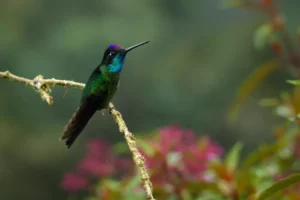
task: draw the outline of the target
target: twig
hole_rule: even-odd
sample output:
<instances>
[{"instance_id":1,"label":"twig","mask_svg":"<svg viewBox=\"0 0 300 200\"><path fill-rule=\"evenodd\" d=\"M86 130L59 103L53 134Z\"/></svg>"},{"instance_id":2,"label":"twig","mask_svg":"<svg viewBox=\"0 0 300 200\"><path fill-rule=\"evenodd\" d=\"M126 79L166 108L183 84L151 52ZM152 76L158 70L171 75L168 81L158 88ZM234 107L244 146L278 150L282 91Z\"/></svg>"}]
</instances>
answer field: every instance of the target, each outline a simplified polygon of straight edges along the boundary
<instances>
[{"instance_id":1,"label":"twig","mask_svg":"<svg viewBox=\"0 0 300 200\"><path fill-rule=\"evenodd\" d=\"M133 159L140 172L142 181L146 192L147 200L155 200L152 193L152 184L148 173L146 169L145 163L145 159L137 148L136 144L136 140L134 136L128 129L125 122L122 117L121 113L115 109L114 105L111 102L109 105L109 110L113 117L119 128L120 133L124 135L125 139L132 154ZM43 79L43 76L39 75L33 79L29 79L14 75L8 71L0 72L0 78L2 78L22 83L31 87L35 90L40 94L42 99L46 101L49 105L53 103L53 99L50 95L51 91L50 86L61 86L78 88L83 89L85 84L72 81L52 79Z\"/></svg>"},{"instance_id":2,"label":"twig","mask_svg":"<svg viewBox=\"0 0 300 200\"><path fill-rule=\"evenodd\" d=\"M145 159L140 153L136 146L136 140L134 136L128 129L125 122L122 117L121 113L115 109L114 105L111 102L109 105L109 109L119 127L119 132L123 133L129 148L133 155L133 159L136 165L139 169L141 174L141 178L145 188L147 195L147 199L151 199L150 200L154 199L152 195L152 183L151 183L149 175L145 167Z\"/></svg>"}]
</instances>

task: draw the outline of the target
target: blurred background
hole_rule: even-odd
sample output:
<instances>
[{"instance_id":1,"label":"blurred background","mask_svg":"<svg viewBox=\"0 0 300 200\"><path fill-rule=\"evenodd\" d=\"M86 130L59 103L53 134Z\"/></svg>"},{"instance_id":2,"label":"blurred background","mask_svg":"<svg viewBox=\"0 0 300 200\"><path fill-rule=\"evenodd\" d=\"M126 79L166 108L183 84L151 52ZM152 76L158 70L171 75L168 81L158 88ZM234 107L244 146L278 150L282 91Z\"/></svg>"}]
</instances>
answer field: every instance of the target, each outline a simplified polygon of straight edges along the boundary
<instances>
[{"instance_id":1,"label":"blurred background","mask_svg":"<svg viewBox=\"0 0 300 200\"><path fill-rule=\"evenodd\" d=\"M238 141L245 142L245 153L263 142L272 141L272 127L280 120L268 110L259 108L257 101L264 97L276 97L280 91L293 88L284 81L294 76L283 69L278 70L260 85L242 107L239 117L234 124L228 123L227 116L229 108L239 87L246 77L257 67L274 56L271 50L256 51L253 44L253 31L266 20L265 16L239 9L223 9L221 0L192 0L188 1L170 0L159 1L115 0L108 1L98 0L77 1L39 0L0 0L0 71L8 71L31 79L41 73L45 78L55 78L85 82L91 73L101 60L105 48L112 42L126 47L145 40L151 40L149 44L132 52L127 58L122 76L119 90L113 101L117 109L121 111L130 130L138 136L157 128L173 123L180 123L183 127L193 129L199 134L209 135L227 149ZM64 127L77 107L81 96L81 91L77 89L59 87L53 88L54 105L48 106L35 92L21 84L0 79L0 195L0 199L66 199L66 194L59 189L59 183L63 174L71 168L82 155L84 145L88 139L100 137L114 143L124 140L111 116L107 112L104 116L99 112L94 116L80 138L70 150L66 150L63 143L58 140ZM282 8L288 20L288 28L294 31L299 25L299 10L300 2L296 0L284 1Z\"/></svg>"}]
</instances>

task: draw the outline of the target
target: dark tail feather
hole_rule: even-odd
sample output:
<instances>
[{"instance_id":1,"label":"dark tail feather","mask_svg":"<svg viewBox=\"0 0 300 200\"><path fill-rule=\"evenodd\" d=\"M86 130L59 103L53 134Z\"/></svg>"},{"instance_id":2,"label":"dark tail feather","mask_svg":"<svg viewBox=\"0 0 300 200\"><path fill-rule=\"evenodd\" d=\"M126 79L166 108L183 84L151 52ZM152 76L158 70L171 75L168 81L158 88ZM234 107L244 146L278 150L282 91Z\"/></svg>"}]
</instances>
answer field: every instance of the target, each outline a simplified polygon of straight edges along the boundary
<instances>
[{"instance_id":1,"label":"dark tail feather","mask_svg":"<svg viewBox=\"0 0 300 200\"><path fill-rule=\"evenodd\" d=\"M97 101L97 97L95 96L89 96L82 103L75 113L74 113L72 117L68 123L65 127L64 131L60 139L62 140L66 140L65 144L69 149L80 134L86 126L91 117L92 117L97 110L97 105L98 107Z\"/></svg>"}]
</instances>

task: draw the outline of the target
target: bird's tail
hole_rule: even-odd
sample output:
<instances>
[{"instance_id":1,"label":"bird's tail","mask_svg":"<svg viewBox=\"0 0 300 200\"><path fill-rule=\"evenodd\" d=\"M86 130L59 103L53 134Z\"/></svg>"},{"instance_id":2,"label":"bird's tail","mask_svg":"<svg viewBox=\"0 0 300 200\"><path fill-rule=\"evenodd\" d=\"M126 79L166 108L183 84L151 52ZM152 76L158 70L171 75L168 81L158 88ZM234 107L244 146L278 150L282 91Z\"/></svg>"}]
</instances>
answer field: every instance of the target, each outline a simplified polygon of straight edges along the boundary
<instances>
[{"instance_id":1,"label":"bird's tail","mask_svg":"<svg viewBox=\"0 0 300 200\"><path fill-rule=\"evenodd\" d=\"M76 139L80 134L86 126L91 117L92 117L97 110L97 106L98 106L97 102L97 98L94 96L89 96L84 100L74 114L65 127L64 131L60 139L62 140L66 140L65 144L67 148L70 148Z\"/></svg>"}]
</instances>

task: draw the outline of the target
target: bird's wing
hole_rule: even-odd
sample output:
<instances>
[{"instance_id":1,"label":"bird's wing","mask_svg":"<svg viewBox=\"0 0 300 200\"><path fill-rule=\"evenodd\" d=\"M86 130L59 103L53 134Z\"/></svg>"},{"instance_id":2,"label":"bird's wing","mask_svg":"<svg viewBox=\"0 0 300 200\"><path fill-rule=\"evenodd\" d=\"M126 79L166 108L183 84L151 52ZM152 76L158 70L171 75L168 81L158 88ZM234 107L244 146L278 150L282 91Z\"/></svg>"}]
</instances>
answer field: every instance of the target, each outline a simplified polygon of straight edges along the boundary
<instances>
[{"instance_id":1,"label":"bird's wing","mask_svg":"<svg viewBox=\"0 0 300 200\"><path fill-rule=\"evenodd\" d=\"M87 124L90 119L94 114L97 110L102 99L101 96L96 96L92 94L91 94L85 98L81 103L79 107L65 127L64 131L61 137L61 140L66 140L66 143L65 143L68 148L72 147L71 146L79 135L83 130Z\"/></svg>"},{"instance_id":2,"label":"bird's wing","mask_svg":"<svg viewBox=\"0 0 300 200\"><path fill-rule=\"evenodd\" d=\"M69 122L66 126L64 131L61 137L62 140L66 140L66 145L69 149L76 139L83 130L87 124L90 119L98 109L101 109L105 104L108 93L107 85L108 83L106 79L102 75L101 69L100 71L101 66L98 66L93 72L89 78L87 83L83 91L80 105L76 112L73 115Z\"/></svg>"}]
</instances>

